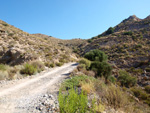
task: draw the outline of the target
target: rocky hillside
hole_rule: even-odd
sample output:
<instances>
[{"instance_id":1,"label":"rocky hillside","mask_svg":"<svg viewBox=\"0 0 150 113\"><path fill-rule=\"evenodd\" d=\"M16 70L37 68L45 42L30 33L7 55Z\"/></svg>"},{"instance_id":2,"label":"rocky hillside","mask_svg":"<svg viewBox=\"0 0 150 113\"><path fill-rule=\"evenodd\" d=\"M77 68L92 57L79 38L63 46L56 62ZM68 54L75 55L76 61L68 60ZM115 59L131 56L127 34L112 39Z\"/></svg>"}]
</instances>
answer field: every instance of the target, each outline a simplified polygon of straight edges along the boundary
<instances>
[{"instance_id":1,"label":"rocky hillside","mask_svg":"<svg viewBox=\"0 0 150 113\"><path fill-rule=\"evenodd\" d=\"M149 16L144 19L140 19L133 15L126 19L121 22L121 23L114 27L110 27L108 30L101 34L88 40L88 43L85 44L79 49L83 52L80 53L83 55L87 52L94 49L99 49L105 52L109 57L109 62L115 66L117 68L123 68L127 70L127 71L131 73L135 76L139 77L139 84L144 85L150 84L150 64L149 66L150 57L150 16Z\"/></svg>"},{"instance_id":2,"label":"rocky hillside","mask_svg":"<svg viewBox=\"0 0 150 113\"><path fill-rule=\"evenodd\" d=\"M25 62L36 60L39 60L43 62L59 62L65 59L66 60L62 62L66 62L71 61L75 58L76 58L74 54L72 54L72 50L62 44L58 43L61 42L62 42L62 40L49 36L48 36L41 34L30 34L19 29L13 26L8 24L5 22L0 20L0 63L4 63L10 65L16 65L21 64Z\"/></svg>"},{"instance_id":3,"label":"rocky hillside","mask_svg":"<svg viewBox=\"0 0 150 113\"><path fill-rule=\"evenodd\" d=\"M53 45L58 44L60 46L64 46L70 48L73 52L77 53L81 50L79 48L83 46L85 43L86 45L87 40L81 39L76 39L78 38L69 40L62 40L57 38L51 37L53 36L49 36L42 34L33 34L34 36L41 37L43 39L47 39L51 41L49 42L51 45L55 44Z\"/></svg>"}]
</instances>

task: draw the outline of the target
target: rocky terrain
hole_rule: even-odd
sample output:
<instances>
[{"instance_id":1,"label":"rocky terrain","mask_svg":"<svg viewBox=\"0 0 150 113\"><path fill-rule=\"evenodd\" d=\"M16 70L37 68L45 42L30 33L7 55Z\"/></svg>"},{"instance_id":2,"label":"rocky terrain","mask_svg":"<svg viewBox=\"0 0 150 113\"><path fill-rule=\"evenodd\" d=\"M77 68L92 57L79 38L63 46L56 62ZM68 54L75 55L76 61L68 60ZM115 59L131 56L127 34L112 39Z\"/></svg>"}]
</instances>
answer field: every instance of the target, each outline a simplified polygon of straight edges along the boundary
<instances>
[{"instance_id":1,"label":"rocky terrain","mask_svg":"<svg viewBox=\"0 0 150 113\"><path fill-rule=\"evenodd\" d=\"M149 16L144 19L140 19L134 15L124 20L119 24L114 27L110 27L108 30L101 34L90 39L88 39L88 43L84 44L78 48L80 48L80 54L83 55L87 52L94 49L98 49L103 51L107 54L109 58L109 62L117 69L126 69L126 70L139 78L139 84L143 86L150 84L150 67L149 63L150 59L150 45L149 47L150 41L150 16ZM117 74L116 72L115 70L115 74Z\"/></svg>"},{"instance_id":2,"label":"rocky terrain","mask_svg":"<svg viewBox=\"0 0 150 113\"><path fill-rule=\"evenodd\" d=\"M134 15L124 20L119 24L114 27L111 27L103 33L89 39L85 42L77 46L76 53L77 53L86 58L86 54L87 52L91 52L91 53L88 53L89 57L87 57L88 60L91 58L91 67L87 68L90 64L90 62L85 59L85 62L81 60L81 64L78 68L78 71L85 74L86 75L91 76L95 76L98 72L97 70L95 73L96 68L93 68L93 72L91 72L92 68L93 65L98 67L98 58L94 63L93 60L95 54L100 55L100 54L92 52L92 49L93 50L102 51L108 56L108 62L112 67L112 73L110 79L111 82L116 85L116 88L121 89L124 93L121 95L125 94L129 98L133 98L128 100L128 105L134 102L134 105L130 108L139 108L139 110L135 111L129 111L132 112L137 112L149 113L150 99L150 62L150 39L150 16L147 17L143 19L140 19ZM127 86L129 85L128 80L131 82L136 81L134 86ZM112 96L111 94L109 98L109 99L113 99L114 97L114 101L117 100L111 91ZM102 98L101 95L101 91L98 95ZM119 81L120 77L122 77L122 81ZM120 82L123 82L127 85L124 85ZM118 93L117 95L117 99L119 97ZM112 107L114 104L111 103ZM100 68L102 69L104 66ZM97 90L94 92L98 92ZM102 79L104 78L99 78ZM105 85L108 86L110 85ZM109 106L104 106L107 107Z\"/></svg>"},{"instance_id":3,"label":"rocky terrain","mask_svg":"<svg viewBox=\"0 0 150 113\"><path fill-rule=\"evenodd\" d=\"M0 63L3 63L11 65L16 65L21 64L25 62L36 60L39 60L43 62L59 62L60 59L64 59L64 57L66 61L63 62L65 62L73 60L75 57L75 56L72 52L72 50L65 46L61 44L58 43L62 41L59 39L57 39L53 37L40 34L31 34L24 32L21 30L13 26L8 24L5 22L0 20Z\"/></svg>"}]
</instances>

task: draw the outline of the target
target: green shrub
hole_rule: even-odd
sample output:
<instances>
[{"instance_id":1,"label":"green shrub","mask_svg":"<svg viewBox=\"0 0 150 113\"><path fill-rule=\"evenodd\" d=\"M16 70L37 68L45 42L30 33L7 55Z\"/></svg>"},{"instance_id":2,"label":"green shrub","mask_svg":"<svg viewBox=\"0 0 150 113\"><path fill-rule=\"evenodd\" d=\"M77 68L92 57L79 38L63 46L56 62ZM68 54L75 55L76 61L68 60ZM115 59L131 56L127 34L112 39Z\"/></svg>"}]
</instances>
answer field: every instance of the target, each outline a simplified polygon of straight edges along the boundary
<instances>
[{"instance_id":1,"label":"green shrub","mask_svg":"<svg viewBox=\"0 0 150 113\"><path fill-rule=\"evenodd\" d=\"M3 26L10 26L6 23L2 23Z\"/></svg>"},{"instance_id":2,"label":"green shrub","mask_svg":"<svg viewBox=\"0 0 150 113\"><path fill-rule=\"evenodd\" d=\"M76 48L74 48L73 51L74 53L78 53L80 51Z\"/></svg>"},{"instance_id":3,"label":"green shrub","mask_svg":"<svg viewBox=\"0 0 150 113\"><path fill-rule=\"evenodd\" d=\"M85 64L86 69L89 69L91 64L91 63L92 62L87 59L83 58L78 62L81 64Z\"/></svg>"},{"instance_id":4,"label":"green shrub","mask_svg":"<svg viewBox=\"0 0 150 113\"><path fill-rule=\"evenodd\" d=\"M90 43L94 40L92 39L89 39L87 40L89 44Z\"/></svg>"},{"instance_id":5,"label":"green shrub","mask_svg":"<svg viewBox=\"0 0 150 113\"><path fill-rule=\"evenodd\" d=\"M134 96L139 97L141 95L142 91L143 90L139 88L135 88L135 87L130 90L133 92Z\"/></svg>"},{"instance_id":6,"label":"green shrub","mask_svg":"<svg viewBox=\"0 0 150 113\"><path fill-rule=\"evenodd\" d=\"M146 101L145 99L146 105L147 103L150 107L150 96Z\"/></svg>"},{"instance_id":7,"label":"green shrub","mask_svg":"<svg viewBox=\"0 0 150 113\"><path fill-rule=\"evenodd\" d=\"M148 67L144 70L146 70L146 72L150 72L150 68Z\"/></svg>"},{"instance_id":8,"label":"green shrub","mask_svg":"<svg viewBox=\"0 0 150 113\"><path fill-rule=\"evenodd\" d=\"M45 62L44 65L47 67L49 67L50 63L49 62Z\"/></svg>"},{"instance_id":9,"label":"green shrub","mask_svg":"<svg viewBox=\"0 0 150 113\"><path fill-rule=\"evenodd\" d=\"M99 38L102 37L101 33L100 35L96 36Z\"/></svg>"},{"instance_id":10,"label":"green shrub","mask_svg":"<svg viewBox=\"0 0 150 113\"><path fill-rule=\"evenodd\" d=\"M28 64L25 64L23 69L21 70L20 71L21 75L22 74L32 75L35 74L36 70L37 72L37 67L36 69L33 65L26 63Z\"/></svg>"},{"instance_id":11,"label":"green shrub","mask_svg":"<svg viewBox=\"0 0 150 113\"><path fill-rule=\"evenodd\" d=\"M12 38L17 41L19 40L19 37L15 36Z\"/></svg>"},{"instance_id":12,"label":"green shrub","mask_svg":"<svg viewBox=\"0 0 150 113\"><path fill-rule=\"evenodd\" d=\"M62 58L59 60L59 62L64 63L66 63L66 60Z\"/></svg>"},{"instance_id":13,"label":"green shrub","mask_svg":"<svg viewBox=\"0 0 150 113\"><path fill-rule=\"evenodd\" d=\"M62 94L61 90L59 93L58 99L59 103L60 113L86 113L88 110L88 100L87 95L84 95L82 91L81 94L77 94L79 93L72 88L71 91L70 89L68 95L64 94Z\"/></svg>"},{"instance_id":14,"label":"green shrub","mask_svg":"<svg viewBox=\"0 0 150 113\"><path fill-rule=\"evenodd\" d=\"M54 63L46 62L45 65L46 66L50 68L56 67L55 66L55 64Z\"/></svg>"},{"instance_id":15,"label":"green shrub","mask_svg":"<svg viewBox=\"0 0 150 113\"><path fill-rule=\"evenodd\" d=\"M48 66L52 68L56 66L54 65L56 64L52 63Z\"/></svg>"},{"instance_id":16,"label":"green shrub","mask_svg":"<svg viewBox=\"0 0 150 113\"><path fill-rule=\"evenodd\" d=\"M148 93L150 93L150 85L146 85L148 86L145 86L145 91Z\"/></svg>"},{"instance_id":17,"label":"green shrub","mask_svg":"<svg viewBox=\"0 0 150 113\"><path fill-rule=\"evenodd\" d=\"M7 70L9 66L8 66L4 64L0 64L0 70L3 71Z\"/></svg>"},{"instance_id":18,"label":"green shrub","mask_svg":"<svg viewBox=\"0 0 150 113\"><path fill-rule=\"evenodd\" d=\"M115 33L114 32L115 29L111 27L106 31L107 36L109 34Z\"/></svg>"},{"instance_id":19,"label":"green shrub","mask_svg":"<svg viewBox=\"0 0 150 113\"><path fill-rule=\"evenodd\" d=\"M15 34L13 33L9 33L8 36L13 36Z\"/></svg>"},{"instance_id":20,"label":"green shrub","mask_svg":"<svg viewBox=\"0 0 150 113\"><path fill-rule=\"evenodd\" d=\"M64 64L62 62L58 62L57 61L56 66L62 66Z\"/></svg>"},{"instance_id":21,"label":"green shrub","mask_svg":"<svg viewBox=\"0 0 150 113\"><path fill-rule=\"evenodd\" d=\"M111 75L111 76L108 77L108 80L113 83L117 82L116 81L116 78L115 77Z\"/></svg>"},{"instance_id":22,"label":"green shrub","mask_svg":"<svg viewBox=\"0 0 150 113\"><path fill-rule=\"evenodd\" d=\"M106 54L103 52L99 50L95 49L96 50L91 50L91 51L86 53L84 56L86 58L91 61L98 61L102 62L103 61L107 61L107 57L108 58Z\"/></svg>"},{"instance_id":23,"label":"green shrub","mask_svg":"<svg viewBox=\"0 0 150 113\"><path fill-rule=\"evenodd\" d=\"M84 70L86 70L86 65L84 64L79 64L77 67L77 68L79 71Z\"/></svg>"},{"instance_id":24,"label":"green shrub","mask_svg":"<svg viewBox=\"0 0 150 113\"><path fill-rule=\"evenodd\" d=\"M139 44L134 47L136 48L142 48L142 46L143 45Z\"/></svg>"},{"instance_id":25,"label":"green shrub","mask_svg":"<svg viewBox=\"0 0 150 113\"><path fill-rule=\"evenodd\" d=\"M112 70L112 66L110 65L106 62L99 62L95 61L91 64L91 68L90 66L91 70L92 70L96 72L98 78L98 76L101 76L99 77L104 76L107 80L108 78L111 74Z\"/></svg>"},{"instance_id":26,"label":"green shrub","mask_svg":"<svg viewBox=\"0 0 150 113\"><path fill-rule=\"evenodd\" d=\"M129 73L124 70L119 70L119 73L120 77L119 75L118 79L122 86L130 87L134 86L137 82L137 81L136 77L132 77Z\"/></svg>"},{"instance_id":27,"label":"green shrub","mask_svg":"<svg viewBox=\"0 0 150 113\"><path fill-rule=\"evenodd\" d=\"M130 90L133 92L134 96L138 97L139 99L146 100L148 99L148 95L143 89L135 87L134 87Z\"/></svg>"},{"instance_id":28,"label":"green shrub","mask_svg":"<svg viewBox=\"0 0 150 113\"><path fill-rule=\"evenodd\" d=\"M132 35L132 39L135 40L139 39L134 35Z\"/></svg>"},{"instance_id":29,"label":"green shrub","mask_svg":"<svg viewBox=\"0 0 150 113\"><path fill-rule=\"evenodd\" d=\"M95 80L93 79L95 78L84 75L81 75L79 76L75 76L70 79L65 80L65 82L63 82L61 88L64 89L69 89L73 87L79 87L80 85L81 80L83 82L89 79L91 80Z\"/></svg>"},{"instance_id":30,"label":"green shrub","mask_svg":"<svg viewBox=\"0 0 150 113\"><path fill-rule=\"evenodd\" d=\"M35 61L31 63L32 66L37 69L38 72L40 72L44 70L45 68L45 66L43 62L39 61Z\"/></svg>"},{"instance_id":31,"label":"green shrub","mask_svg":"<svg viewBox=\"0 0 150 113\"><path fill-rule=\"evenodd\" d=\"M127 31L129 32L124 32L123 35L128 35L132 36L133 34L133 32L131 31Z\"/></svg>"}]
</instances>

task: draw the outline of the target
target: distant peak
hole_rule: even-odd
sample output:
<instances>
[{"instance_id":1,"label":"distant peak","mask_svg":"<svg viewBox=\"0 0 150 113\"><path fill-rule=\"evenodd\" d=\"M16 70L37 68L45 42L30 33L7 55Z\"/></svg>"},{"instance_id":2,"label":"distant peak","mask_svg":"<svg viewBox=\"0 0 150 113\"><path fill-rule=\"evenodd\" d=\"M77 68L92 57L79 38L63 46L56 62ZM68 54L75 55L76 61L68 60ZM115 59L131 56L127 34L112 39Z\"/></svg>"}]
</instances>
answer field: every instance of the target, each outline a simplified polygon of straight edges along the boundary
<instances>
[{"instance_id":1,"label":"distant peak","mask_svg":"<svg viewBox=\"0 0 150 113\"><path fill-rule=\"evenodd\" d=\"M135 15L133 15L129 17L122 22L133 21L140 21L142 19L140 19Z\"/></svg>"},{"instance_id":2,"label":"distant peak","mask_svg":"<svg viewBox=\"0 0 150 113\"><path fill-rule=\"evenodd\" d=\"M137 18L137 16L135 15L133 15L129 17Z\"/></svg>"},{"instance_id":3,"label":"distant peak","mask_svg":"<svg viewBox=\"0 0 150 113\"><path fill-rule=\"evenodd\" d=\"M135 15L130 16L127 20L132 20L137 21L141 20Z\"/></svg>"},{"instance_id":4,"label":"distant peak","mask_svg":"<svg viewBox=\"0 0 150 113\"><path fill-rule=\"evenodd\" d=\"M150 15L145 18L146 20L150 20Z\"/></svg>"}]
</instances>

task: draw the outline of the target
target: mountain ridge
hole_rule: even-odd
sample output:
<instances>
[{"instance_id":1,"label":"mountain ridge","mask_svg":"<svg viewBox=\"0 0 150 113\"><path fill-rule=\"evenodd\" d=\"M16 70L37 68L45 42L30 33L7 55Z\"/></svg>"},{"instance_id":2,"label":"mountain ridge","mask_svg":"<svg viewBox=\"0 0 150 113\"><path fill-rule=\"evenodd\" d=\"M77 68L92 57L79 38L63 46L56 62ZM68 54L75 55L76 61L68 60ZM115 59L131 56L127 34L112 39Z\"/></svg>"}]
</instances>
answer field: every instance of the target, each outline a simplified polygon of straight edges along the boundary
<instances>
[{"instance_id":1,"label":"mountain ridge","mask_svg":"<svg viewBox=\"0 0 150 113\"><path fill-rule=\"evenodd\" d=\"M69 57L73 55L72 50L67 47L63 45L58 44L60 41L61 40L53 37L50 37L46 35L36 34L30 34L19 29L1 20L0 21L0 46L1 44L0 51L0 63L5 63L11 65L16 65L24 63L28 61L37 60L41 60L44 62L48 62L46 61L53 62L59 62L60 57L65 55L63 54L67 53L68 55L68 59L70 59ZM43 37L44 35L44 39ZM73 56L75 56L74 54Z\"/></svg>"}]
</instances>

